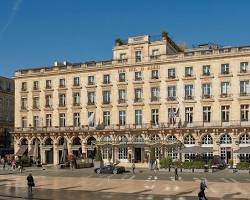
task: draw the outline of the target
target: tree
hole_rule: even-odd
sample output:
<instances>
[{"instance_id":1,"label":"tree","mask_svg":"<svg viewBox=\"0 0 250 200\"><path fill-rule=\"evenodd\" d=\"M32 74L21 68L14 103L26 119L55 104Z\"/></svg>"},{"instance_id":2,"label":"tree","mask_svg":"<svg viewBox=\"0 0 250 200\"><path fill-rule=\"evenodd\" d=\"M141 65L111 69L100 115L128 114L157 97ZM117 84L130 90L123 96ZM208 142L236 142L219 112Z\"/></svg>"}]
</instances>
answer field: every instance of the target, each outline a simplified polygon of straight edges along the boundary
<instances>
[{"instance_id":1,"label":"tree","mask_svg":"<svg viewBox=\"0 0 250 200\"><path fill-rule=\"evenodd\" d=\"M150 159L151 161L155 161L156 160L155 155L155 148L151 147L150 150Z\"/></svg>"},{"instance_id":2,"label":"tree","mask_svg":"<svg viewBox=\"0 0 250 200\"><path fill-rule=\"evenodd\" d=\"M102 161L102 154L100 148L98 147L95 158L95 161Z\"/></svg>"}]
</instances>

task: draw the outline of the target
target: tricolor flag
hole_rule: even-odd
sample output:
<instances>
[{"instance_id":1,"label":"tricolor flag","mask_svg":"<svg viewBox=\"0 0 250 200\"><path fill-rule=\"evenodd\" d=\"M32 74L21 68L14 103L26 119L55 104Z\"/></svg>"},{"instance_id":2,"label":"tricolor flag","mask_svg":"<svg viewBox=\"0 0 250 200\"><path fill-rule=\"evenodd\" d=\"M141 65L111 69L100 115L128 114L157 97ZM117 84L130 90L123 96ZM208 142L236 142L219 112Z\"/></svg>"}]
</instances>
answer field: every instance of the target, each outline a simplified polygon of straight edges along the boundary
<instances>
[{"instance_id":1,"label":"tricolor flag","mask_svg":"<svg viewBox=\"0 0 250 200\"><path fill-rule=\"evenodd\" d=\"M88 125L90 126L94 126L94 117L95 115L93 111L89 116L88 119Z\"/></svg>"}]
</instances>

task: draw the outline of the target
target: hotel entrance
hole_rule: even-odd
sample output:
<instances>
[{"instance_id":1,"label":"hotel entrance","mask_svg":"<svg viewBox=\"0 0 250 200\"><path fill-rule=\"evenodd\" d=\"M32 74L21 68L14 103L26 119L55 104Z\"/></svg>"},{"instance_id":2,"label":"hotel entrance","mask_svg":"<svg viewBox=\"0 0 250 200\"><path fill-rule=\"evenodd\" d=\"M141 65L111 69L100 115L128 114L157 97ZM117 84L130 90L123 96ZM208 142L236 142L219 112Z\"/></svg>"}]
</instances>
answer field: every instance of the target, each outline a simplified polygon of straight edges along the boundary
<instances>
[{"instance_id":1,"label":"hotel entrance","mask_svg":"<svg viewBox=\"0 0 250 200\"><path fill-rule=\"evenodd\" d=\"M142 148L135 148L134 151L135 149L134 154L134 161L137 163L142 161Z\"/></svg>"},{"instance_id":2,"label":"hotel entrance","mask_svg":"<svg viewBox=\"0 0 250 200\"><path fill-rule=\"evenodd\" d=\"M228 161L232 159L232 148L230 147L222 147L221 150L221 159L225 161L224 162L227 164L230 162Z\"/></svg>"}]
</instances>

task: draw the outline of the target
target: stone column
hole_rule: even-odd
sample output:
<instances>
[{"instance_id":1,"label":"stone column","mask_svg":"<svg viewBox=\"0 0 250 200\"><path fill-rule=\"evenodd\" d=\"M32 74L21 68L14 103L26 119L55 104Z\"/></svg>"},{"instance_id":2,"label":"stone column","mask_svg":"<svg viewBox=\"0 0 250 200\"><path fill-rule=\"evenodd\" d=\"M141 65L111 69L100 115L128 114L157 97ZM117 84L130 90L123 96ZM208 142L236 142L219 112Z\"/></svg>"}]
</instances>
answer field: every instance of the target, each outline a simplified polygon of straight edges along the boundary
<instances>
[{"instance_id":1,"label":"stone column","mask_svg":"<svg viewBox=\"0 0 250 200\"><path fill-rule=\"evenodd\" d=\"M44 164L45 164L45 155L44 144L42 144L40 145L41 159L41 163Z\"/></svg>"},{"instance_id":2,"label":"stone column","mask_svg":"<svg viewBox=\"0 0 250 200\"><path fill-rule=\"evenodd\" d=\"M55 143L53 145L53 163L54 165L58 165L59 163L59 154L58 145L59 144Z\"/></svg>"}]
</instances>

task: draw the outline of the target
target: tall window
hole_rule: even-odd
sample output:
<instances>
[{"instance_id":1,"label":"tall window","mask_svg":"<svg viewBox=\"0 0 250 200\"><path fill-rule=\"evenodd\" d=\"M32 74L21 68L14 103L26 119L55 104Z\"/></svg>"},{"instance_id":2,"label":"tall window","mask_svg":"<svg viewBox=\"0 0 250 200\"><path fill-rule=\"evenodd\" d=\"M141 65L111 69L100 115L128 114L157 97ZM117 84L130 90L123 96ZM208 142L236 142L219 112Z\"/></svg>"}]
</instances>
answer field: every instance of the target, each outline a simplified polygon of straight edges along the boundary
<instances>
[{"instance_id":1,"label":"tall window","mask_svg":"<svg viewBox=\"0 0 250 200\"><path fill-rule=\"evenodd\" d=\"M126 90L124 89L119 89L118 92L119 97L118 95L119 100L119 103L125 103L126 97Z\"/></svg>"},{"instance_id":2,"label":"tall window","mask_svg":"<svg viewBox=\"0 0 250 200\"><path fill-rule=\"evenodd\" d=\"M230 135L228 134L224 134L220 139L220 144L231 144L232 143L232 139Z\"/></svg>"},{"instance_id":3,"label":"tall window","mask_svg":"<svg viewBox=\"0 0 250 200\"><path fill-rule=\"evenodd\" d=\"M65 127L66 125L65 113L60 113L59 116L59 126L61 127Z\"/></svg>"},{"instance_id":4,"label":"tall window","mask_svg":"<svg viewBox=\"0 0 250 200\"><path fill-rule=\"evenodd\" d=\"M108 111L104 111L103 114L103 120L104 126L110 126L110 112Z\"/></svg>"},{"instance_id":5,"label":"tall window","mask_svg":"<svg viewBox=\"0 0 250 200\"><path fill-rule=\"evenodd\" d=\"M91 105L95 103L95 92L89 92L87 93L88 97L88 104Z\"/></svg>"},{"instance_id":6,"label":"tall window","mask_svg":"<svg viewBox=\"0 0 250 200\"><path fill-rule=\"evenodd\" d=\"M22 128L27 128L27 118L28 117L24 116L22 118L21 125L22 123Z\"/></svg>"},{"instance_id":7,"label":"tall window","mask_svg":"<svg viewBox=\"0 0 250 200\"><path fill-rule=\"evenodd\" d=\"M140 102L142 99L142 89L140 88L136 88L135 91L135 95L134 93L135 97L135 102Z\"/></svg>"},{"instance_id":8,"label":"tall window","mask_svg":"<svg viewBox=\"0 0 250 200\"><path fill-rule=\"evenodd\" d=\"M110 84L110 75L109 74L105 74L104 76L103 74L103 83L106 84Z\"/></svg>"},{"instance_id":9,"label":"tall window","mask_svg":"<svg viewBox=\"0 0 250 200\"><path fill-rule=\"evenodd\" d=\"M94 85L95 84L95 80L94 76L88 76L88 85Z\"/></svg>"},{"instance_id":10,"label":"tall window","mask_svg":"<svg viewBox=\"0 0 250 200\"><path fill-rule=\"evenodd\" d=\"M202 84L202 94L203 98L207 98L211 96L211 84L209 83L204 83L206 84Z\"/></svg>"},{"instance_id":11,"label":"tall window","mask_svg":"<svg viewBox=\"0 0 250 200\"><path fill-rule=\"evenodd\" d=\"M152 125L159 125L159 109L152 109L151 112L151 117Z\"/></svg>"},{"instance_id":12,"label":"tall window","mask_svg":"<svg viewBox=\"0 0 250 200\"><path fill-rule=\"evenodd\" d=\"M193 85L185 85L185 99L192 99L193 97Z\"/></svg>"},{"instance_id":13,"label":"tall window","mask_svg":"<svg viewBox=\"0 0 250 200\"><path fill-rule=\"evenodd\" d=\"M151 77L153 79L158 79L159 77L159 71L157 70L152 70L151 74L152 72Z\"/></svg>"},{"instance_id":14,"label":"tall window","mask_svg":"<svg viewBox=\"0 0 250 200\"><path fill-rule=\"evenodd\" d=\"M168 70L168 78L175 78L176 77L176 73L175 68L171 68L169 69Z\"/></svg>"},{"instance_id":15,"label":"tall window","mask_svg":"<svg viewBox=\"0 0 250 200\"><path fill-rule=\"evenodd\" d=\"M103 91L103 104L110 104L111 94L111 92L109 91Z\"/></svg>"},{"instance_id":16,"label":"tall window","mask_svg":"<svg viewBox=\"0 0 250 200\"><path fill-rule=\"evenodd\" d=\"M185 110L185 121L189 123L192 123L193 121L193 107L186 107Z\"/></svg>"},{"instance_id":17,"label":"tall window","mask_svg":"<svg viewBox=\"0 0 250 200\"><path fill-rule=\"evenodd\" d=\"M73 115L74 127L80 127L80 113L74 113Z\"/></svg>"},{"instance_id":18,"label":"tall window","mask_svg":"<svg viewBox=\"0 0 250 200\"><path fill-rule=\"evenodd\" d=\"M52 127L52 115L50 114L46 114L45 118L46 116L46 127Z\"/></svg>"},{"instance_id":19,"label":"tall window","mask_svg":"<svg viewBox=\"0 0 250 200\"><path fill-rule=\"evenodd\" d=\"M126 111L119 111L119 125L121 126L125 126L126 122Z\"/></svg>"},{"instance_id":20,"label":"tall window","mask_svg":"<svg viewBox=\"0 0 250 200\"><path fill-rule=\"evenodd\" d=\"M184 144L195 144L195 140L193 136L191 135L187 135L184 139Z\"/></svg>"},{"instance_id":21,"label":"tall window","mask_svg":"<svg viewBox=\"0 0 250 200\"><path fill-rule=\"evenodd\" d=\"M64 88L66 86L65 81L65 79L60 79L59 82L59 86L60 88Z\"/></svg>"},{"instance_id":22,"label":"tall window","mask_svg":"<svg viewBox=\"0 0 250 200\"><path fill-rule=\"evenodd\" d=\"M35 96L37 97L33 97L33 109L38 109L39 107L39 97Z\"/></svg>"},{"instance_id":23,"label":"tall window","mask_svg":"<svg viewBox=\"0 0 250 200\"><path fill-rule=\"evenodd\" d=\"M151 101L158 101L159 99L159 88L157 87L152 87L151 90Z\"/></svg>"},{"instance_id":24,"label":"tall window","mask_svg":"<svg viewBox=\"0 0 250 200\"><path fill-rule=\"evenodd\" d=\"M141 62L142 54L141 56L141 51L135 51L135 61L137 62Z\"/></svg>"},{"instance_id":25,"label":"tall window","mask_svg":"<svg viewBox=\"0 0 250 200\"><path fill-rule=\"evenodd\" d=\"M35 128L39 127L39 116L33 116L33 127Z\"/></svg>"},{"instance_id":26,"label":"tall window","mask_svg":"<svg viewBox=\"0 0 250 200\"><path fill-rule=\"evenodd\" d=\"M249 92L249 81L240 81L240 96L247 96Z\"/></svg>"},{"instance_id":27,"label":"tall window","mask_svg":"<svg viewBox=\"0 0 250 200\"><path fill-rule=\"evenodd\" d=\"M168 86L168 98L169 98L172 99L170 98L175 99L176 97L176 86Z\"/></svg>"},{"instance_id":28,"label":"tall window","mask_svg":"<svg viewBox=\"0 0 250 200\"><path fill-rule=\"evenodd\" d=\"M248 134L244 134L240 136L240 138L239 143L242 144L250 144L250 138Z\"/></svg>"},{"instance_id":29,"label":"tall window","mask_svg":"<svg viewBox=\"0 0 250 200\"><path fill-rule=\"evenodd\" d=\"M75 86L79 86L80 84L80 78L78 77L74 77L74 81L73 85Z\"/></svg>"},{"instance_id":30,"label":"tall window","mask_svg":"<svg viewBox=\"0 0 250 200\"><path fill-rule=\"evenodd\" d=\"M126 147L119 147L119 154L118 155L119 159L128 159L128 148Z\"/></svg>"},{"instance_id":31,"label":"tall window","mask_svg":"<svg viewBox=\"0 0 250 200\"><path fill-rule=\"evenodd\" d=\"M46 89L51 89L52 87L52 81L50 80L46 80Z\"/></svg>"},{"instance_id":32,"label":"tall window","mask_svg":"<svg viewBox=\"0 0 250 200\"><path fill-rule=\"evenodd\" d=\"M211 135L207 134L202 138L202 144L213 144L213 137L212 139Z\"/></svg>"},{"instance_id":33,"label":"tall window","mask_svg":"<svg viewBox=\"0 0 250 200\"><path fill-rule=\"evenodd\" d=\"M203 109L203 122L210 122L211 120L211 106L204 106Z\"/></svg>"},{"instance_id":34,"label":"tall window","mask_svg":"<svg viewBox=\"0 0 250 200\"><path fill-rule=\"evenodd\" d=\"M230 106L228 105L224 106L221 106L221 118L222 122L229 122L229 112Z\"/></svg>"},{"instance_id":35,"label":"tall window","mask_svg":"<svg viewBox=\"0 0 250 200\"><path fill-rule=\"evenodd\" d=\"M137 126L141 126L142 124L142 110L135 110L135 125Z\"/></svg>"},{"instance_id":36,"label":"tall window","mask_svg":"<svg viewBox=\"0 0 250 200\"><path fill-rule=\"evenodd\" d=\"M221 82L221 96L227 96L230 92L230 82Z\"/></svg>"},{"instance_id":37,"label":"tall window","mask_svg":"<svg viewBox=\"0 0 250 200\"><path fill-rule=\"evenodd\" d=\"M73 105L77 106L80 105L80 94L78 91L77 93L73 93Z\"/></svg>"},{"instance_id":38,"label":"tall window","mask_svg":"<svg viewBox=\"0 0 250 200\"><path fill-rule=\"evenodd\" d=\"M125 82L126 80L126 76L125 72L121 72L120 74L119 72L119 82Z\"/></svg>"},{"instance_id":39,"label":"tall window","mask_svg":"<svg viewBox=\"0 0 250 200\"><path fill-rule=\"evenodd\" d=\"M203 68L203 76L210 76L211 72L210 65L204 65Z\"/></svg>"},{"instance_id":40,"label":"tall window","mask_svg":"<svg viewBox=\"0 0 250 200\"><path fill-rule=\"evenodd\" d=\"M88 126L90 127L94 127L95 125L95 116L94 112L88 112Z\"/></svg>"},{"instance_id":41,"label":"tall window","mask_svg":"<svg viewBox=\"0 0 250 200\"><path fill-rule=\"evenodd\" d=\"M230 72L230 67L228 63L224 64L221 64L221 74L229 74Z\"/></svg>"},{"instance_id":42,"label":"tall window","mask_svg":"<svg viewBox=\"0 0 250 200\"><path fill-rule=\"evenodd\" d=\"M248 62L241 62L240 65L240 72L242 73L246 73L248 69Z\"/></svg>"},{"instance_id":43,"label":"tall window","mask_svg":"<svg viewBox=\"0 0 250 200\"><path fill-rule=\"evenodd\" d=\"M52 95L46 95L45 98L45 107L52 107Z\"/></svg>"},{"instance_id":44,"label":"tall window","mask_svg":"<svg viewBox=\"0 0 250 200\"><path fill-rule=\"evenodd\" d=\"M60 107L64 107L66 104L66 94L59 94L59 105Z\"/></svg>"},{"instance_id":45,"label":"tall window","mask_svg":"<svg viewBox=\"0 0 250 200\"><path fill-rule=\"evenodd\" d=\"M185 67L185 75L186 77L190 77L193 76L193 68L191 67Z\"/></svg>"},{"instance_id":46,"label":"tall window","mask_svg":"<svg viewBox=\"0 0 250 200\"><path fill-rule=\"evenodd\" d=\"M34 81L33 84L33 90L38 90L39 88L39 82L38 81Z\"/></svg>"},{"instance_id":47,"label":"tall window","mask_svg":"<svg viewBox=\"0 0 250 200\"><path fill-rule=\"evenodd\" d=\"M27 108L27 97L22 97L21 100L21 108L22 110L26 110Z\"/></svg>"},{"instance_id":48,"label":"tall window","mask_svg":"<svg viewBox=\"0 0 250 200\"><path fill-rule=\"evenodd\" d=\"M142 80L142 72L141 71L137 71L136 73L135 71L135 80L138 81Z\"/></svg>"},{"instance_id":49,"label":"tall window","mask_svg":"<svg viewBox=\"0 0 250 200\"><path fill-rule=\"evenodd\" d=\"M21 90L23 91L27 91L27 82L22 82L22 85Z\"/></svg>"},{"instance_id":50,"label":"tall window","mask_svg":"<svg viewBox=\"0 0 250 200\"><path fill-rule=\"evenodd\" d=\"M240 105L241 120L242 121L248 121L249 117L249 105Z\"/></svg>"}]
</instances>

